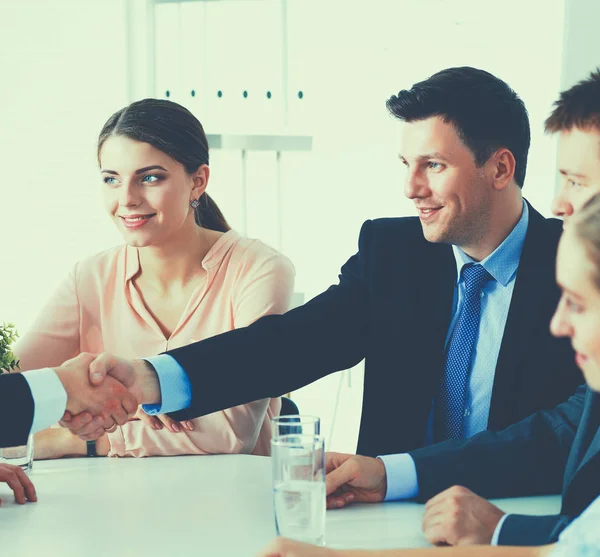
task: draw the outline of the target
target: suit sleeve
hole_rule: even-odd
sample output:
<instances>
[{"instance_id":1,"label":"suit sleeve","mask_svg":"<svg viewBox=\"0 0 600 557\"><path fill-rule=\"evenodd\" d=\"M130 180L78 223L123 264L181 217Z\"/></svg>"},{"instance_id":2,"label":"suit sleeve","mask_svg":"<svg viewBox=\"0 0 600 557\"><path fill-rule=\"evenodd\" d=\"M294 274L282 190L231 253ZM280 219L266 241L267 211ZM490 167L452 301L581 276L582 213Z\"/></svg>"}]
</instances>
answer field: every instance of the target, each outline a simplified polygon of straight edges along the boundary
<instances>
[{"instance_id":1,"label":"suit sleeve","mask_svg":"<svg viewBox=\"0 0 600 557\"><path fill-rule=\"evenodd\" d=\"M498 541L498 545L520 546L536 546L545 545L557 542L560 534L572 522L572 517L564 515L553 515L537 516L510 514L506 519L501 529Z\"/></svg>"},{"instance_id":2,"label":"suit sleeve","mask_svg":"<svg viewBox=\"0 0 600 557\"><path fill-rule=\"evenodd\" d=\"M190 408L172 415L176 420L188 419L266 398L273 398L307 385L328 374L353 367L364 358L366 339L368 332L368 294L365 282L365 268L367 264L371 222L367 221L362 227L359 243L359 250L342 268L338 283L305 304L282 315L271 315L263 317L247 327L234 330L191 345L168 352L188 374L192 391L192 400Z\"/></svg>"},{"instance_id":3,"label":"suit sleeve","mask_svg":"<svg viewBox=\"0 0 600 557\"><path fill-rule=\"evenodd\" d=\"M449 441L414 451L409 454L415 459L419 489L418 500L425 501L442 491L455 485L465 486L481 496L487 498L517 497L546 494L561 493L566 464L583 411L587 387L581 386L569 400L550 411L540 411L512 426L499 432L485 431L466 441Z\"/></svg>"},{"instance_id":4,"label":"suit sleeve","mask_svg":"<svg viewBox=\"0 0 600 557\"><path fill-rule=\"evenodd\" d=\"M34 401L28 383L20 373L0 375L0 447L8 447L24 445L30 432L34 414Z\"/></svg>"}]
</instances>

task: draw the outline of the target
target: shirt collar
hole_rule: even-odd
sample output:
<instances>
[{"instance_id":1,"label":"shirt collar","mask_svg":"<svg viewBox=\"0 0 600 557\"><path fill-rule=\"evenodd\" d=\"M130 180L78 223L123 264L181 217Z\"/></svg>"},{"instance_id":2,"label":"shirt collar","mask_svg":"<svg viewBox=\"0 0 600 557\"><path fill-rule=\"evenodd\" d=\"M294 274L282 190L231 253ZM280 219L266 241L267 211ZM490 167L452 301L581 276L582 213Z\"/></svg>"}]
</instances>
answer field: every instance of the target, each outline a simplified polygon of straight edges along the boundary
<instances>
[{"instance_id":1,"label":"shirt collar","mask_svg":"<svg viewBox=\"0 0 600 557\"><path fill-rule=\"evenodd\" d=\"M496 281L500 283L506 287L517 271L523 246L528 228L529 212L527 203L523 200L523 208L521 217L507 238L487 257L480 263ZM477 263L457 246L453 245L453 251L457 268L457 276L456 283L460 283L462 267L467 264Z\"/></svg>"},{"instance_id":2,"label":"shirt collar","mask_svg":"<svg viewBox=\"0 0 600 557\"><path fill-rule=\"evenodd\" d=\"M220 264L225 253L230 249L233 244L239 240L240 234L233 230L229 230L220 237L209 250L202 261L202 265L207 271ZM130 245L125 245L125 281L127 282L134 278L138 273L140 269L139 253L138 248Z\"/></svg>"}]
</instances>

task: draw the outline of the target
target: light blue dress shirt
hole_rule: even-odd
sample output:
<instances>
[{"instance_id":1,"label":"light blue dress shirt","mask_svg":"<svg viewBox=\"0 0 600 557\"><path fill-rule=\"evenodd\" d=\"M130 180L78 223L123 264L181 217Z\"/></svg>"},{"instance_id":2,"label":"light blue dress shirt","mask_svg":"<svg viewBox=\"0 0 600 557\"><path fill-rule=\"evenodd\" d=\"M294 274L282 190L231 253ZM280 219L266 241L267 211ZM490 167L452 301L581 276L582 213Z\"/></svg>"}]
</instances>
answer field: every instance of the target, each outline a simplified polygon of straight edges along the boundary
<instances>
[{"instance_id":1,"label":"light blue dress shirt","mask_svg":"<svg viewBox=\"0 0 600 557\"><path fill-rule=\"evenodd\" d=\"M175 359L165 353L154 357L145 358L154 368L157 373L159 381L162 401L160 405L143 405L142 408L146 413L151 415L162 414L176 411L187 408L191 402L191 386L187 375L183 369Z\"/></svg>"},{"instance_id":2,"label":"light blue dress shirt","mask_svg":"<svg viewBox=\"0 0 600 557\"><path fill-rule=\"evenodd\" d=\"M463 436L468 438L486 429L488 420L496 366L514 288L520 258L527 231L529 219L528 205L523 200L523 209L521 217L507 238L486 258L479 263L494 277L482 288L481 319L468 382L463 421ZM380 456L384 462L387 476L387 487L386 500L405 499L415 497L418 493L418 483L414 462L408 454ZM453 314L446 338L446 347L454 329L464 296L464 281L460 275L463 265L475 262L458 247L452 246L457 268L457 280L454 291ZM424 444L431 444L433 437L433 410L431 411Z\"/></svg>"}]
</instances>

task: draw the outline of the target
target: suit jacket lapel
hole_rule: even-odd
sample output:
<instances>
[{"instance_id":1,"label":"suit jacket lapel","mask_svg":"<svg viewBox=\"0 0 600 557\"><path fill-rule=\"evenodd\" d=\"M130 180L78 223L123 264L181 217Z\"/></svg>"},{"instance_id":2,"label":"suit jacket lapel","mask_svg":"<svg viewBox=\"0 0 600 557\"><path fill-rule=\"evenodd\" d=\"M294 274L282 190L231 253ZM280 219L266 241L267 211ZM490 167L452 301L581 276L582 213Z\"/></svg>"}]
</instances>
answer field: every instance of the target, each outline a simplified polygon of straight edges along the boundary
<instances>
[{"instance_id":1,"label":"suit jacket lapel","mask_svg":"<svg viewBox=\"0 0 600 557\"><path fill-rule=\"evenodd\" d=\"M401 262L404 268L398 269L399 275L394 288L399 291L397 308L392 308L395 314L401 311L393 336L404 339L405 346L419 356L418 365L422 372L412 378L410 399L415 423L423 426L423 431L418 433L420 444L423 440L425 427L433 398L438 389L444 362L444 344L451 318L454 289L456 278L456 264L451 245L429 243L421 234L412 249L415 258L410 261L413 266L407 273L405 260ZM404 280L402 287L398 288L399 280ZM396 353L394 357L402 359L402 354Z\"/></svg>"},{"instance_id":2,"label":"suit jacket lapel","mask_svg":"<svg viewBox=\"0 0 600 557\"><path fill-rule=\"evenodd\" d=\"M451 246L442 244L429 244L429 250L425 251L428 255L421 268L421 272L416 278L419 284L415 284L415 307L418 312L428 317L422 320L425 330L419 332L417 338L423 339L425 343L422 353L427 364L423 366L434 371L426 375L429 380L429 393L432 399L439 386L444 366L444 345L452 315L452 308L456 279L456 263Z\"/></svg>"},{"instance_id":3,"label":"suit jacket lapel","mask_svg":"<svg viewBox=\"0 0 600 557\"><path fill-rule=\"evenodd\" d=\"M597 426L596 432L583 458L579 467L578 466L578 471L584 467L588 464L590 460L600 453L600 427Z\"/></svg>"},{"instance_id":4,"label":"suit jacket lapel","mask_svg":"<svg viewBox=\"0 0 600 557\"><path fill-rule=\"evenodd\" d=\"M600 396L589 391L586 403L587 407L583 414L580 426L581 430L577 434L565 471L564 494L576 476L600 451Z\"/></svg>"},{"instance_id":5,"label":"suit jacket lapel","mask_svg":"<svg viewBox=\"0 0 600 557\"><path fill-rule=\"evenodd\" d=\"M548 256L545 249L547 242L543 241L544 227L544 219L529 203L529 224L520 260L506 324L496 367L488 427L494 429L505 426L507 415L511 415L514 402L514 390L517 384L519 371L519 360L527 354L532 332L536 327L549 326L549 323L540 324L540 307L544 302L545 296L539 294L531 295L554 280L554 258Z\"/></svg>"},{"instance_id":6,"label":"suit jacket lapel","mask_svg":"<svg viewBox=\"0 0 600 557\"><path fill-rule=\"evenodd\" d=\"M421 283L419 290L421 294L421 303L426 304L430 318L425 320L429 322L427 327L433 333L437 344L441 345L443 351L444 344L452 316L452 306L456 281L456 261L451 247L446 245L433 245L434 251L424 267L424 274L420 277ZM429 328L433 325L433 329Z\"/></svg>"}]
</instances>

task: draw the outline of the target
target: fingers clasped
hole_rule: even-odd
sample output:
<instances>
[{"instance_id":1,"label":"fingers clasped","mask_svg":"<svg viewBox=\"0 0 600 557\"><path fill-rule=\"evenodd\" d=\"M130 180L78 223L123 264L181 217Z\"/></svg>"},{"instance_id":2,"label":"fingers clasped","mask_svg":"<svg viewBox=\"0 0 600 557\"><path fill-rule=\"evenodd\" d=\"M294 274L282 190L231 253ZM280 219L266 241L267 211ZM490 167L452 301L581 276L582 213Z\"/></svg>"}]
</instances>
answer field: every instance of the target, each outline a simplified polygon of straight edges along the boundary
<instances>
[{"instance_id":1,"label":"fingers clasped","mask_svg":"<svg viewBox=\"0 0 600 557\"><path fill-rule=\"evenodd\" d=\"M138 408L137 398L131 393L129 387L133 386L135 380L130 377L119 359L113 362L108 355L96 356L92 354L82 353L55 370L67 393L67 410L59 424L86 440L97 439L106 432L114 431L117 426L125 424ZM110 374L111 366L120 365L118 380ZM92 374L101 376L101 381L91 382Z\"/></svg>"}]
</instances>

